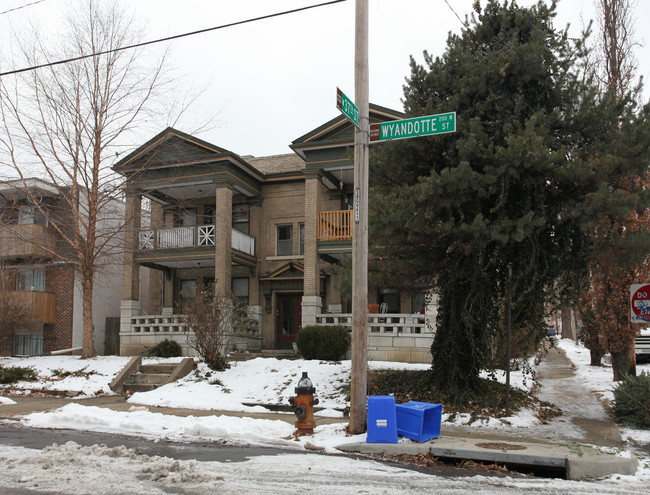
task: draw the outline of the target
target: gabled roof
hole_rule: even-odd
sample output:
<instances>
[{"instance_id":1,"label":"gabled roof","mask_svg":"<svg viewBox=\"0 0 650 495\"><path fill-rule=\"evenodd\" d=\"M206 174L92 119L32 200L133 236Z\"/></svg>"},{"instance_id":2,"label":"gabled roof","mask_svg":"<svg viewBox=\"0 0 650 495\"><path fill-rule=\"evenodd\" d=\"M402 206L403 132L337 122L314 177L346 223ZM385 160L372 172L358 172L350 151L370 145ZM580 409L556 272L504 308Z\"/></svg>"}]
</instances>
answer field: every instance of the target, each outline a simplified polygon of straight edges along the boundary
<instances>
[{"instance_id":1,"label":"gabled roof","mask_svg":"<svg viewBox=\"0 0 650 495\"><path fill-rule=\"evenodd\" d=\"M127 176L131 172L159 169L212 162L229 162L258 180L263 179L263 174L234 152L222 148L173 128L169 127L117 162L112 169Z\"/></svg>"},{"instance_id":2,"label":"gabled roof","mask_svg":"<svg viewBox=\"0 0 650 495\"><path fill-rule=\"evenodd\" d=\"M352 144L354 140L354 133L355 127L347 117L341 114L306 134L294 140L290 146L294 151L304 159L306 158L304 151L310 149L338 146L346 146ZM406 118L404 113L373 104L369 104L369 115L371 123L388 121Z\"/></svg>"},{"instance_id":3,"label":"gabled roof","mask_svg":"<svg viewBox=\"0 0 650 495\"><path fill-rule=\"evenodd\" d=\"M302 265L292 262L286 264L275 270L270 274L262 276L260 279L262 281L268 281L282 279L304 279L304 268Z\"/></svg>"}]
</instances>

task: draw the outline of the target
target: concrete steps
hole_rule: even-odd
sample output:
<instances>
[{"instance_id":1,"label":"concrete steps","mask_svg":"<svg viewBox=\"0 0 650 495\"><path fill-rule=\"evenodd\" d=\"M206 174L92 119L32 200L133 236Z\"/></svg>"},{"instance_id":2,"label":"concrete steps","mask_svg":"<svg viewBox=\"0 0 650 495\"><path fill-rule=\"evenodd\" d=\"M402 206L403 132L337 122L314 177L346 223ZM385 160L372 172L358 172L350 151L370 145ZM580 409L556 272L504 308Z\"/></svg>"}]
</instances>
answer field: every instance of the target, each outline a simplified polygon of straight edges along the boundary
<instances>
[{"instance_id":1,"label":"concrete steps","mask_svg":"<svg viewBox=\"0 0 650 495\"><path fill-rule=\"evenodd\" d=\"M141 356L135 356L116 377L110 385L111 390L117 393L122 393L128 391L131 393L150 391L179 379L190 373L194 366L194 362L193 358L184 358L180 363L162 364L155 364L143 365Z\"/></svg>"}]
</instances>

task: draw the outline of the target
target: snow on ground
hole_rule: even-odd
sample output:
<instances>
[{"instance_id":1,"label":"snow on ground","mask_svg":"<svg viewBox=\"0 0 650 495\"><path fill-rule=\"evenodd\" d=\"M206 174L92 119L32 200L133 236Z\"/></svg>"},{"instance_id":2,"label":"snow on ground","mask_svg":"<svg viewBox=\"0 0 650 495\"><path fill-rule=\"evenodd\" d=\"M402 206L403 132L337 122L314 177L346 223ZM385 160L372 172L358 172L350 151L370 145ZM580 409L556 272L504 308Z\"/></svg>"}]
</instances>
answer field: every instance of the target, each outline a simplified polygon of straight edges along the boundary
<instances>
[{"instance_id":1,"label":"snow on ground","mask_svg":"<svg viewBox=\"0 0 650 495\"><path fill-rule=\"evenodd\" d=\"M29 427L78 429L186 441L226 441L237 444L268 445L297 449L320 448L333 453L339 444L365 441L365 435L345 436L346 421L317 427L313 436L293 438L293 425L284 421L220 415L180 417L151 412L146 407L156 406L249 412L266 410L261 404L286 404L303 372L307 372L316 387L316 394L325 410L320 414L337 417L346 405L344 387L349 379L351 361L329 362L258 358L248 361L234 362L228 370L216 374L200 363L194 372L177 382L146 393L136 393L128 400L134 405L128 413L71 403L53 412L31 414L21 420ZM166 493L165 486L181 481L185 484L209 485L223 493L239 492L276 493L296 488L291 481L281 481L282 475L294 458L291 454L267 459L255 458L233 468L234 464L205 463L151 458L142 459L133 451L67 444L38 451L14 448L0 450L0 466L10 459L9 465L0 468L0 478L24 485L52 489L48 476L66 488L65 493ZM11 391L64 390L77 392L86 397L110 393L107 385L128 361L126 357L100 357L88 360L68 356L27 358L0 358L1 366L30 366L38 373L39 381L15 384ZM450 485L441 485L440 478L428 477L365 461L300 455L301 470L313 457L320 468L309 474L313 488L325 482L326 488L319 493L359 493L354 483L354 465L363 473L390 477L402 493L417 493L435 488L436 493L459 492ZM489 478L468 480L465 489L483 493L493 492L512 493L589 493L601 490L607 493L631 493L642 490L650 480L647 455L635 477L612 477L597 486L557 480L540 480L527 482ZM559 340L557 344L573 362L579 375L589 388L608 400L612 397L611 367L590 368L588 351L569 340ZM125 469L126 482L118 481L120 492L113 491L100 468L110 458L112 471ZM61 483L61 479L75 479L75 470L88 475L84 463L93 463L95 476L79 490ZM509 419L511 427L528 428L539 422L530 411L522 411ZM427 369L428 365L370 362L372 369L393 368ZM624 429L622 434L631 442L648 442L650 432ZM534 381L525 373L516 370L511 377L511 383L529 389ZM244 489L237 489L236 477L255 469L260 469L259 479L242 478ZM44 475L30 467L18 468L20 458L29 458L40 464ZM471 426L509 428L500 421L492 418ZM58 472L61 455L69 458L68 473ZM337 470L345 468L350 474L350 481L339 480ZM273 478L280 485L265 484L264 473ZM454 421L465 426L468 420L460 415ZM0 406L14 401L0 397ZM53 370L73 372L69 377ZM641 365L638 370L650 370L650 365ZM144 359L145 363L162 361L158 359ZM482 483L491 488L482 492ZM150 482L136 487L143 479ZM78 466L74 463L81 458L85 459Z\"/></svg>"},{"instance_id":2,"label":"snow on ground","mask_svg":"<svg viewBox=\"0 0 650 495\"><path fill-rule=\"evenodd\" d=\"M473 476L469 477L445 477L428 475L372 461L344 457L309 454L264 455L250 458L243 462L199 462L144 455L126 447L80 446L72 441L62 445L54 445L38 450L6 446L0 453L0 486L18 490L41 491L64 493L68 495L102 494L119 495L136 493L146 495L163 495L171 493L212 494L268 494L289 493L355 495L362 493L419 495L423 493L450 494L466 493L483 494L545 494L568 493L579 495L596 493L619 494L643 493L648 486L630 476L624 480L593 482L581 482L538 478Z\"/></svg>"},{"instance_id":3,"label":"snow on ground","mask_svg":"<svg viewBox=\"0 0 650 495\"><path fill-rule=\"evenodd\" d=\"M109 388L110 382L129 361L130 357L112 356L101 356L87 360L81 360L79 356L36 356L22 358L0 357L0 366L7 367L25 367L32 368L38 376L38 381L34 382L25 381L12 385L13 394L28 393L33 390L68 391L83 397L89 397L112 394Z\"/></svg>"}]
</instances>

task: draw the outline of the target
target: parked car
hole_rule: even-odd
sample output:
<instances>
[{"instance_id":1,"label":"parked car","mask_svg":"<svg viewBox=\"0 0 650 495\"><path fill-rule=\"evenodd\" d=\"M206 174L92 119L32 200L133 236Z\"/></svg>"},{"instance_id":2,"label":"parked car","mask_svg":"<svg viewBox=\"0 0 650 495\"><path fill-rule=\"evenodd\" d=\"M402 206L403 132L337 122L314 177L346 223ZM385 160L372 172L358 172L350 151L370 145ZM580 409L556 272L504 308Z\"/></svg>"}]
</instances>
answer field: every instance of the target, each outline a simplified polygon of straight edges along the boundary
<instances>
[{"instance_id":1,"label":"parked car","mask_svg":"<svg viewBox=\"0 0 650 495\"><path fill-rule=\"evenodd\" d=\"M558 336L557 335L557 331L554 326L547 326L546 328L546 332L547 336L552 337Z\"/></svg>"},{"instance_id":2,"label":"parked car","mask_svg":"<svg viewBox=\"0 0 650 495\"><path fill-rule=\"evenodd\" d=\"M650 360L650 327L645 327L647 328L642 329L635 339L635 350L637 361Z\"/></svg>"}]
</instances>

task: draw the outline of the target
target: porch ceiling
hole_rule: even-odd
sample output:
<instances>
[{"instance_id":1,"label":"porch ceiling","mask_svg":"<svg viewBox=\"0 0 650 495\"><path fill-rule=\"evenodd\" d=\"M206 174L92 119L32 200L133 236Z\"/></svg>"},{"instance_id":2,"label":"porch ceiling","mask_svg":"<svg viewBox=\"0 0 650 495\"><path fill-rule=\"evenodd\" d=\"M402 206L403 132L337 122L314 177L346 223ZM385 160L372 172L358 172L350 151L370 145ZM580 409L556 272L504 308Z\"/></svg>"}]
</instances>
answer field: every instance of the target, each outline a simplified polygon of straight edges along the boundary
<instances>
[{"instance_id":1,"label":"porch ceiling","mask_svg":"<svg viewBox=\"0 0 650 495\"><path fill-rule=\"evenodd\" d=\"M215 198L217 185L212 182L205 182L203 183L195 183L184 185L175 185L167 187L159 187L143 190L143 195L157 202L170 203L174 202L178 203L205 198ZM251 195L249 191L234 184L234 190L247 196Z\"/></svg>"},{"instance_id":2,"label":"porch ceiling","mask_svg":"<svg viewBox=\"0 0 650 495\"><path fill-rule=\"evenodd\" d=\"M157 266L169 269L179 269L198 268L215 267L215 261L214 254L209 257L200 257L189 255L184 256L182 255L160 255L162 256L148 255L145 256L141 255L136 255L136 261L143 266L148 266L154 268ZM232 266L248 265L252 264L245 258L244 262L239 262L239 256L247 256L244 254L233 251L233 257Z\"/></svg>"}]
</instances>

